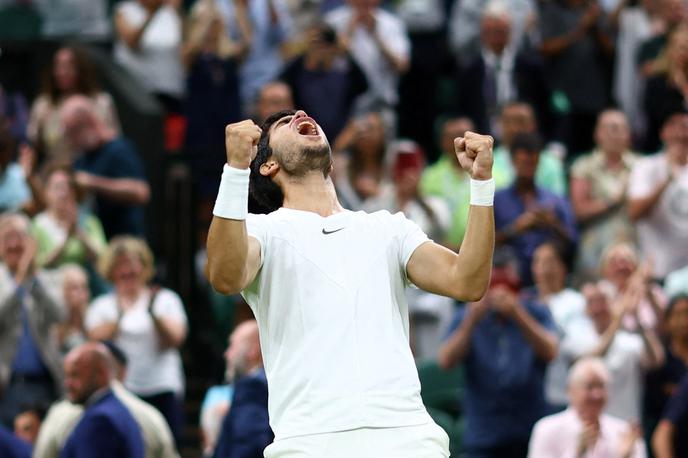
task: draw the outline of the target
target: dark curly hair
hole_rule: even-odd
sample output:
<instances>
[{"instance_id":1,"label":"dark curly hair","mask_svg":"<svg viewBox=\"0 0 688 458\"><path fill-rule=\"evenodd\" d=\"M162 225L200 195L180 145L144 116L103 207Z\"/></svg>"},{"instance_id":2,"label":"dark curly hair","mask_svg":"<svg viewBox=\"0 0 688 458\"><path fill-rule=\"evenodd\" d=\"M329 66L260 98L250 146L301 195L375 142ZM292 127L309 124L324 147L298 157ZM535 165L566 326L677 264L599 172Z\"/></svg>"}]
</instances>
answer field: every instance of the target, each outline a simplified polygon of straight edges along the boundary
<instances>
[{"instance_id":1,"label":"dark curly hair","mask_svg":"<svg viewBox=\"0 0 688 458\"><path fill-rule=\"evenodd\" d=\"M271 115L265 120L261 126L262 132L257 149L257 154L250 165L250 183L249 187L250 195L254 202L252 212L257 213L269 213L278 209L282 206L284 196L278 185L268 176L263 176L260 172L260 167L272 156L273 152L269 144L270 137L269 132L271 126L280 119L286 116L294 115L297 110L282 110Z\"/></svg>"}]
</instances>

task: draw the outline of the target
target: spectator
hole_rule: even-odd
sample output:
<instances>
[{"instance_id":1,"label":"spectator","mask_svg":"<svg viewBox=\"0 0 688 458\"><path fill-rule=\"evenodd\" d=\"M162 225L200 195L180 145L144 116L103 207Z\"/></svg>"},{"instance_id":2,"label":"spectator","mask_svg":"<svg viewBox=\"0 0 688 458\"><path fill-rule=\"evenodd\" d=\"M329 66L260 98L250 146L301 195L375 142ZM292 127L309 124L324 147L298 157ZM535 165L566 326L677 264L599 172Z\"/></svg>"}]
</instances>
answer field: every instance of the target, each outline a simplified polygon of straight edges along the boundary
<instances>
[{"instance_id":1,"label":"spectator","mask_svg":"<svg viewBox=\"0 0 688 458\"><path fill-rule=\"evenodd\" d=\"M26 406L18 413L13 422L14 430L14 435L32 445L35 444L41 425L41 423L45 415L45 411L42 407L34 406Z\"/></svg>"},{"instance_id":2,"label":"spectator","mask_svg":"<svg viewBox=\"0 0 688 458\"><path fill-rule=\"evenodd\" d=\"M510 6L501 0L492 0L482 13L480 21L480 53L472 59L461 62L457 79L458 98L457 105L462 113L474 120L479 131L499 137L499 117L505 105L516 100L525 101L537 110L539 119L545 119L548 101L548 84L544 78L543 67L539 57L530 52L521 51L511 46L509 40L512 22Z\"/></svg>"},{"instance_id":3,"label":"spectator","mask_svg":"<svg viewBox=\"0 0 688 458\"><path fill-rule=\"evenodd\" d=\"M568 382L568 393L570 401L570 408L563 412L543 418L534 427L529 448L529 458L589 457L612 458L645 458L646 454L639 427L604 413L604 409L608 399L610 388L609 374L603 362L597 358L583 358L571 367Z\"/></svg>"},{"instance_id":4,"label":"spectator","mask_svg":"<svg viewBox=\"0 0 688 458\"><path fill-rule=\"evenodd\" d=\"M94 340L112 340L126 353L129 365L124 385L135 394L158 409L166 419L175 439L179 443L183 423L182 400L184 385L184 376L178 348L183 344L187 333L187 321L183 305L178 295L169 289L152 288L147 285L153 276L154 262L150 249L143 240L127 236L114 238L99 260L98 267L102 276L114 284L114 292L98 297L91 305L86 316L86 328L90 338Z\"/></svg>"},{"instance_id":5,"label":"spectator","mask_svg":"<svg viewBox=\"0 0 688 458\"><path fill-rule=\"evenodd\" d=\"M449 32L450 48L459 59L466 58L473 58L480 54L480 18L487 6L493 0L463 0L454 2L449 25ZM527 47L534 39L538 13L536 2L532 0L512 0L507 3L512 16L512 21L509 45L512 49L519 50Z\"/></svg>"},{"instance_id":6,"label":"spectator","mask_svg":"<svg viewBox=\"0 0 688 458\"><path fill-rule=\"evenodd\" d=\"M565 133L561 133L570 156L574 157L579 153L590 149L595 122L598 113L608 105L610 99L608 77L606 70L608 64L607 59L613 52L613 44L606 29L604 12L597 1L571 0L542 2L541 10L540 27L542 35L542 42L540 50L544 58L549 82L560 106L559 111L566 112Z\"/></svg>"},{"instance_id":7,"label":"spectator","mask_svg":"<svg viewBox=\"0 0 688 458\"><path fill-rule=\"evenodd\" d=\"M201 442L203 453L203 457L207 458L212 456L216 446L221 430L222 423L230 408L234 390L234 373L235 375L234 362L229 357L233 354L229 350L232 344L232 339L235 334L234 330L227 339L227 347L223 355L225 362L224 384L210 387L204 397L201 407L200 416Z\"/></svg>"},{"instance_id":8,"label":"spectator","mask_svg":"<svg viewBox=\"0 0 688 458\"><path fill-rule=\"evenodd\" d=\"M27 177L30 173L31 164L25 161L19 162L13 161L15 150L15 143L5 117L0 116L0 212L18 210L30 207L32 196L32 192L27 181Z\"/></svg>"},{"instance_id":9,"label":"spectator","mask_svg":"<svg viewBox=\"0 0 688 458\"><path fill-rule=\"evenodd\" d=\"M609 400L606 410L608 414L627 421L639 422L641 418L640 412L643 386L643 372L661 366L665 360L661 345L654 331L641 327L636 335L623 330L621 325L623 316L630 311L637 311L637 304L640 298L640 294L637 289L629 291L611 305L610 300L598 284L588 283L583 286L582 292L586 299L586 313L589 318L588 326L566 334L567 338L562 343L561 350L570 363L582 356L593 356L602 358L611 375L610 381Z\"/></svg>"},{"instance_id":10,"label":"spectator","mask_svg":"<svg viewBox=\"0 0 688 458\"><path fill-rule=\"evenodd\" d=\"M419 145L409 140L401 140L393 143L390 149L392 176L396 191L396 203L386 210L393 212L402 211L406 217L415 223L433 240L445 240L445 236L450 220L449 208L442 198L435 196L420 196L419 184L421 176L425 164L424 153ZM410 333L410 341L414 356L418 360L435 358L439 346L451 321L454 301L449 298L429 293L417 288L406 288L406 296L409 309Z\"/></svg>"},{"instance_id":11,"label":"spectator","mask_svg":"<svg viewBox=\"0 0 688 458\"><path fill-rule=\"evenodd\" d=\"M600 257L605 249L613 243L621 240L631 242L635 241L635 231L628 218L626 206L626 193L631 169L636 159L636 155L630 151L630 131L625 114L618 110L605 110L599 115L595 131L596 146L591 153L579 157L574 163L571 169L571 201L576 218L581 226L581 232L576 265L576 272L579 277L593 278L597 272Z\"/></svg>"},{"instance_id":12,"label":"spectator","mask_svg":"<svg viewBox=\"0 0 688 458\"><path fill-rule=\"evenodd\" d=\"M388 174L386 155L388 144L388 136L382 115L378 112L371 112L353 119L347 126L338 139L334 146L335 153L342 159L335 174L335 182L340 200L344 207L351 210L364 210L368 212L391 208L394 204L395 198L395 190Z\"/></svg>"},{"instance_id":13,"label":"spectator","mask_svg":"<svg viewBox=\"0 0 688 458\"><path fill-rule=\"evenodd\" d=\"M146 458L178 458L170 430L160 412L149 404L143 401L131 393L122 385L126 372L127 359L123 352L112 342L106 341L104 345L108 352L108 358L113 372L110 384L110 388L115 396L126 408L133 417L140 428L143 438ZM39 436L34 449L34 456L42 458L58 458L65 442L84 413L83 407L72 403L67 400L63 400L52 405L42 425Z\"/></svg>"},{"instance_id":14,"label":"spectator","mask_svg":"<svg viewBox=\"0 0 688 458\"><path fill-rule=\"evenodd\" d=\"M53 58L51 67L45 76L41 94L33 101L27 132L28 138L46 158L67 161L73 160L73 147L65 136L60 114L67 99L75 95L80 95L88 98L92 104L94 113L106 127L118 136L120 129L119 122L113 100L109 94L100 90L92 63L83 49L73 46L66 46L58 49Z\"/></svg>"},{"instance_id":15,"label":"spectator","mask_svg":"<svg viewBox=\"0 0 688 458\"><path fill-rule=\"evenodd\" d=\"M60 356L50 331L53 325L61 321L63 317L63 311L59 297L60 293L56 278L35 267L36 242L29 233L29 220L22 214L9 213L0 216L0 315L0 394L0 421L9 426L21 407L30 404L48 405L58 397L62 380L62 372L60 366Z\"/></svg>"},{"instance_id":16,"label":"spectator","mask_svg":"<svg viewBox=\"0 0 688 458\"><path fill-rule=\"evenodd\" d=\"M4 118L3 122L7 122L12 138L17 142L22 142L26 140L26 131L29 119L29 111L27 102L25 98L21 93L14 91L7 91L0 83L0 118Z\"/></svg>"},{"instance_id":17,"label":"spectator","mask_svg":"<svg viewBox=\"0 0 688 458\"><path fill-rule=\"evenodd\" d=\"M184 91L183 72L180 56L182 41L182 22L179 10L182 3L178 0L126 0L116 5L114 16L115 29L117 38L114 49L114 59L134 76L143 87L156 97L168 113L180 113L180 102Z\"/></svg>"},{"instance_id":18,"label":"spectator","mask_svg":"<svg viewBox=\"0 0 688 458\"><path fill-rule=\"evenodd\" d=\"M622 327L629 332L634 332L638 330L638 318L643 327L650 329L658 328L663 320L666 299L661 287L651 282L650 273L647 265L639 266L637 252L629 243L621 242L609 246L602 254L600 270L603 278L601 284L610 298L614 300L630 290L637 288L640 293L640 300L637 306L638 310L633 313L623 315Z\"/></svg>"},{"instance_id":19,"label":"spectator","mask_svg":"<svg viewBox=\"0 0 688 458\"><path fill-rule=\"evenodd\" d=\"M30 458L32 452L30 444L17 437L4 427L5 426L0 425L0 455L4 458Z\"/></svg>"},{"instance_id":20,"label":"spectator","mask_svg":"<svg viewBox=\"0 0 688 458\"><path fill-rule=\"evenodd\" d=\"M518 268L514 258L497 254L492 272L491 284L485 297L460 309L451 329L451 334L440 350L438 360L441 367L449 368L463 361L466 375L464 405L466 428L463 439L468 458L479 457L510 458L525 457L528 449L528 440L533 424L547 412L543 388L546 366L556 356L558 344L551 315L545 307L526 300L518 294Z\"/></svg>"},{"instance_id":21,"label":"spectator","mask_svg":"<svg viewBox=\"0 0 688 458\"><path fill-rule=\"evenodd\" d=\"M667 405L662 418L654 432L652 439L652 449L656 458L671 458L687 456L688 452L688 438L685 433L686 427L688 423L688 376L684 376L682 381L676 392L672 397Z\"/></svg>"},{"instance_id":22,"label":"spectator","mask_svg":"<svg viewBox=\"0 0 688 458\"><path fill-rule=\"evenodd\" d=\"M434 196L442 198L447 204L451 213L451 221L445 238L440 242L454 249L462 243L467 223L470 198L469 193L469 177L459 164L454 148L454 138L463 137L467 131L474 131L474 123L468 118L449 118L442 123L439 144L442 154L437 162L427 167L421 176L420 189L423 196Z\"/></svg>"},{"instance_id":23,"label":"spectator","mask_svg":"<svg viewBox=\"0 0 688 458\"><path fill-rule=\"evenodd\" d=\"M205 170L214 170L221 167L226 160L224 150L224 129L227 124L239 121L242 117L239 95L239 84L238 67L251 45L251 26L244 14L239 17L239 40L232 41L225 32L223 20L218 7L214 0L200 0L194 4L189 17L187 38L183 46L182 57L187 71L185 112L187 120L186 145L194 156L203 153L206 148L213 156L199 158L197 165Z\"/></svg>"},{"instance_id":24,"label":"spectator","mask_svg":"<svg viewBox=\"0 0 688 458\"><path fill-rule=\"evenodd\" d=\"M682 379L687 374L688 354L688 296L680 294L672 299L667 308L664 327L666 336L664 350L666 355L664 364L657 369L648 373L646 380L644 403L645 429L650 437L662 416L671 396L675 393Z\"/></svg>"},{"instance_id":25,"label":"spectator","mask_svg":"<svg viewBox=\"0 0 688 458\"><path fill-rule=\"evenodd\" d=\"M647 129L645 147L647 151L656 151L661 147L660 138L660 132L667 113L686 110L686 100L688 100L688 23L675 27L669 38L663 57L659 59L660 63L656 65L657 73L647 80L644 97L644 107L647 118Z\"/></svg>"},{"instance_id":26,"label":"spectator","mask_svg":"<svg viewBox=\"0 0 688 458\"><path fill-rule=\"evenodd\" d=\"M533 300L548 307L552 315L560 342L564 340L569 332L576 333L576 327L581 325L585 317L585 300L579 292L566 286L568 253L560 244L550 241L538 246L533 254L532 271L535 286L532 292L534 296ZM569 367L569 363L561 351L554 360L548 365L545 382L545 394L547 402L555 410L563 410L568 402L566 390L566 379Z\"/></svg>"},{"instance_id":27,"label":"spectator","mask_svg":"<svg viewBox=\"0 0 688 458\"><path fill-rule=\"evenodd\" d=\"M568 202L560 197L536 185L535 178L541 148L537 135L522 134L516 137L511 146L511 156L517 179L511 186L496 193L494 205L497 244L510 246L518 255L520 262L520 276L525 287L532 284L530 268L535 247L548 240L557 240L569 249L576 245L577 235L573 214Z\"/></svg>"},{"instance_id":28,"label":"spectator","mask_svg":"<svg viewBox=\"0 0 688 458\"><path fill-rule=\"evenodd\" d=\"M290 87L285 83L281 81L273 81L266 84L260 88L253 111L254 113L254 121L260 126L268 116L279 111L294 109L293 95Z\"/></svg>"},{"instance_id":29,"label":"spectator","mask_svg":"<svg viewBox=\"0 0 688 458\"><path fill-rule=\"evenodd\" d=\"M659 29L660 31L642 43L639 49L637 57L638 63L638 67L642 76L646 77L650 77L658 72L657 64L662 64L657 59L662 53L667 43L669 36L676 26L680 25L688 16L688 8L683 0L660 0L655 2L655 12L661 23Z\"/></svg>"},{"instance_id":30,"label":"spectator","mask_svg":"<svg viewBox=\"0 0 688 458\"><path fill-rule=\"evenodd\" d=\"M399 77L408 70L410 55L410 44L404 24L398 17L380 8L380 0L347 0L347 4L340 6L326 15L325 19L337 32L341 46L349 53L362 69L369 83L369 89L361 102L361 109L368 110L381 107L394 108L398 101L398 85Z\"/></svg>"},{"instance_id":31,"label":"spectator","mask_svg":"<svg viewBox=\"0 0 688 458\"><path fill-rule=\"evenodd\" d=\"M670 115L662 126L662 139L664 143L664 151L639 160L632 169L628 191L628 209L631 220L637 223L640 250L644 258L651 260L656 278L663 278L672 271L688 264L688 113L682 112Z\"/></svg>"},{"instance_id":32,"label":"spectator","mask_svg":"<svg viewBox=\"0 0 688 458\"><path fill-rule=\"evenodd\" d=\"M150 197L150 188L145 179L141 160L131 144L126 139L119 137L96 116L95 108L87 98L76 96L65 100L61 115L66 137L80 155L75 160L74 167L77 171L75 178L78 185L95 197L95 212L102 224L108 239L119 234L143 235L144 231L143 211L142 206L146 204Z\"/></svg>"},{"instance_id":33,"label":"spectator","mask_svg":"<svg viewBox=\"0 0 688 458\"><path fill-rule=\"evenodd\" d=\"M65 384L68 398L72 403L84 406L84 413L69 436L59 458L76 458L88 456L107 458L120 458L125 456L129 458L144 458L144 444L139 427L128 410L115 396L110 387L110 381L113 376L107 350L101 343L87 343L71 351L65 359L64 367L66 378Z\"/></svg>"},{"instance_id":34,"label":"spectator","mask_svg":"<svg viewBox=\"0 0 688 458\"><path fill-rule=\"evenodd\" d=\"M361 69L348 53L339 49L336 34L330 26L325 24L316 24L310 28L307 34L306 51L287 65L280 78L289 85L294 96L295 105L307 112L316 119L328 138L335 139L349 120L355 100L368 89L368 83Z\"/></svg>"},{"instance_id":35,"label":"spectator","mask_svg":"<svg viewBox=\"0 0 688 458\"><path fill-rule=\"evenodd\" d=\"M258 326L254 319L241 324L233 331L227 356L229 374L234 383L234 392L231 406L222 424L222 429L213 457L218 458L259 458L263 456L263 450L273 441L274 435L268 422L268 387L262 360L259 338Z\"/></svg>"},{"instance_id":36,"label":"spectator","mask_svg":"<svg viewBox=\"0 0 688 458\"><path fill-rule=\"evenodd\" d=\"M526 103L516 101L508 103L503 106L500 117L500 126L501 136L499 146L494 149L494 159L493 172L496 182L496 188L501 189L507 187L515 181L515 173L510 152L514 140L518 134L536 134L538 130L537 120L532 106ZM566 193L566 184L564 167L560 158L553 152L546 149L541 151L535 177L536 185L551 192L563 197Z\"/></svg>"},{"instance_id":37,"label":"spectator","mask_svg":"<svg viewBox=\"0 0 688 458\"><path fill-rule=\"evenodd\" d=\"M79 201L81 194L75 175L68 163L51 163L47 168L44 174L44 198L47 208L33 219L33 231L38 243L37 262L47 268L55 268L68 263L76 263L85 267L94 264L99 254L106 245L105 234L98 218L89 212L80 210Z\"/></svg>"},{"instance_id":38,"label":"spectator","mask_svg":"<svg viewBox=\"0 0 688 458\"><path fill-rule=\"evenodd\" d=\"M56 325L57 337L59 349L65 356L69 351L86 342L87 336L84 327L84 320L86 312L91 296L88 284L88 274L82 267L77 264L66 264L62 269L63 296L67 315L66 319L62 322Z\"/></svg>"},{"instance_id":39,"label":"spectator","mask_svg":"<svg viewBox=\"0 0 688 458\"><path fill-rule=\"evenodd\" d=\"M250 48L240 69L240 97L244 113L248 113L260 89L267 83L275 79L280 72L283 65L283 59L281 53L281 48L289 39L292 33L291 21L286 4L283 0L258 0L254 1L242 0L237 1L225 0L216 0L224 21L226 33L237 42L241 32L241 22L247 17L252 26L252 38Z\"/></svg>"}]
</instances>

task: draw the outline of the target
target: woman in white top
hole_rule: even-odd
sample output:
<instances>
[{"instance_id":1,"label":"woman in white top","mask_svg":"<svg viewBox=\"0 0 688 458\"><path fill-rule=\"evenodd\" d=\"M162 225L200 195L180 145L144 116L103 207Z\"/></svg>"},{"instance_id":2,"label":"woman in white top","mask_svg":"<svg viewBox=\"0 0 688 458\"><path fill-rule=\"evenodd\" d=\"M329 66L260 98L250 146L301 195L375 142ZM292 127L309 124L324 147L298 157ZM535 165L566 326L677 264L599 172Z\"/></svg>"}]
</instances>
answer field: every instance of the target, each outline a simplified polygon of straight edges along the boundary
<instances>
[{"instance_id":1,"label":"woman in white top","mask_svg":"<svg viewBox=\"0 0 688 458\"><path fill-rule=\"evenodd\" d=\"M184 342L187 332L187 320L182 302L177 294L170 290L151 287L147 285L153 276L153 256L150 249L144 241L130 236L120 236L114 238L99 260L99 273L114 284L114 292L95 298L86 315L86 328L92 340L113 340L125 353L129 362L124 385L144 400L159 409L168 423L178 444L182 425L182 402L184 386L184 378L181 358L178 349Z\"/></svg>"},{"instance_id":2,"label":"woman in white top","mask_svg":"<svg viewBox=\"0 0 688 458\"><path fill-rule=\"evenodd\" d=\"M183 94L184 82L181 58L182 34L182 21L179 14L180 0L126 0L117 5L115 15L115 27L117 38L114 50L115 60L127 69L144 87L158 98L168 112L180 112L180 99Z\"/></svg>"}]
</instances>

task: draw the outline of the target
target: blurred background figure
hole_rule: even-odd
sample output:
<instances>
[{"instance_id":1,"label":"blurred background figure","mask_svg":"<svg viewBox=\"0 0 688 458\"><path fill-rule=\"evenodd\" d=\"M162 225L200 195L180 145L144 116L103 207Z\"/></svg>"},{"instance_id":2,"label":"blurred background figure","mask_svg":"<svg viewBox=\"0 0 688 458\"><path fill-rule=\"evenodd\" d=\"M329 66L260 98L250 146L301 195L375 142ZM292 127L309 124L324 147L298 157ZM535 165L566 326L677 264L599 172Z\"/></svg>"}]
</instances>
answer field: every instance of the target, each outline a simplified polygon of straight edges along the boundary
<instances>
[{"instance_id":1,"label":"blurred background figure","mask_svg":"<svg viewBox=\"0 0 688 458\"><path fill-rule=\"evenodd\" d=\"M309 28L306 35L307 40L305 52L288 63L279 78L290 86L293 96L295 105L316 119L328 138L335 140L350 118L356 99L368 90L368 82L362 70L347 50L341 50L338 44L336 32L326 23L319 23Z\"/></svg>"},{"instance_id":2,"label":"blurred background figure","mask_svg":"<svg viewBox=\"0 0 688 458\"><path fill-rule=\"evenodd\" d=\"M168 113L179 113L181 109L181 98L184 92L183 72L180 56L182 41L182 22L179 11L181 1L175 0L127 0L117 4L114 15L115 30L117 38L114 49L114 59L136 78L140 84L155 96Z\"/></svg>"},{"instance_id":3,"label":"blurred background figure","mask_svg":"<svg viewBox=\"0 0 688 458\"><path fill-rule=\"evenodd\" d=\"M27 168L32 166L32 164L21 163L15 160L16 143L12 135L7 118L0 115L0 212L9 211L14 211L29 208L32 198L32 192L27 181L27 176L31 173Z\"/></svg>"},{"instance_id":4,"label":"blurred background figure","mask_svg":"<svg viewBox=\"0 0 688 458\"><path fill-rule=\"evenodd\" d=\"M638 160L632 169L627 194L629 216L637 225L639 248L643 258L651 261L655 278L662 279L671 272L688 264L688 112L683 111L669 114L662 126L661 136L665 146L661 152Z\"/></svg>"},{"instance_id":5,"label":"blurred background figure","mask_svg":"<svg viewBox=\"0 0 688 458\"><path fill-rule=\"evenodd\" d=\"M230 337L230 344L226 353L228 381L233 382L233 393L230 408L222 423L222 427L213 456L215 458L259 458L263 456L263 450L273 441L274 435L269 424L267 407L268 397L267 379L264 371L257 324L255 320L248 320L238 325Z\"/></svg>"},{"instance_id":6,"label":"blurred background figure","mask_svg":"<svg viewBox=\"0 0 688 458\"><path fill-rule=\"evenodd\" d=\"M589 153L578 158L571 167L571 201L576 218L581 227L581 232L576 265L576 273L579 278L591 279L595 277L603 251L614 242L623 241L631 243L635 242L635 231L628 217L626 206L626 192L632 167L637 157L631 150L631 134L627 119L623 112L616 110L606 110L599 115L595 131L595 148Z\"/></svg>"},{"instance_id":7,"label":"blurred background figure","mask_svg":"<svg viewBox=\"0 0 688 458\"><path fill-rule=\"evenodd\" d=\"M581 358L571 367L568 379L568 394L570 401L570 406L566 411L543 418L534 427L529 447L529 457L536 458L574 456L596 456L634 458L646 458L646 452L639 425L627 422L604 413L610 389L609 374L604 364L599 358Z\"/></svg>"},{"instance_id":8,"label":"blurred background figure","mask_svg":"<svg viewBox=\"0 0 688 458\"><path fill-rule=\"evenodd\" d=\"M87 311L85 324L89 337L93 340L112 340L122 349L129 362L124 384L131 391L145 401L157 408L164 416L178 444L181 438L183 418L184 375L179 350L187 336L187 319L181 299L171 290L150 285L154 272L154 259L149 247L143 240L128 236L114 238L101 256L98 267L101 275L113 284L114 291L96 298Z\"/></svg>"},{"instance_id":9,"label":"blurred background figure","mask_svg":"<svg viewBox=\"0 0 688 458\"><path fill-rule=\"evenodd\" d=\"M66 316L65 320L56 325L57 337L59 348L63 355L66 355L69 351L86 342L87 336L84 326L84 321L87 308L91 299L91 294L89 288L87 272L78 264L66 264L61 269L62 276L63 298L66 311Z\"/></svg>"},{"instance_id":10,"label":"blurred background figure","mask_svg":"<svg viewBox=\"0 0 688 458\"><path fill-rule=\"evenodd\" d=\"M477 302L468 304L459 310L450 328L450 334L438 353L438 363L445 369L463 362L466 375L464 405L466 426L462 444L469 458L488 457L525 458L528 452L528 441L532 426L549 411L544 396L545 372L548 364L557 356L558 348L555 324L547 308L520 295L519 270L516 258L508 250L500 250L495 255L490 285L484 298Z\"/></svg>"},{"instance_id":11,"label":"blurred background figure","mask_svg":"<svg viewBox=\"0 0 688 458\"><path fill-rule=\"evenodd\" d=\"M0 424L0 453L3 457L10 458L30 458L32 455L32 451L31 444L21 439L12 433L12 432Z\"/></svg>"},{"instance_id":12,"label":"blurred background figure","mask_svg":"<svg viewBox=\"0 0 688 458\"><path fill-rule=\"evenodd\" d=\"M106 127L118 135L120 130L119 120L112 97L100 89L94 67L84 49L77 46L65 46L58 49L54 55L50 67L46 72L41 92L32 104L30 119L27 129L27 137L45 159L54 159L71 162L74 156L73 145L70 144L65 136L60 114L65 101L69 97L75 95L85 96L92 102L95 115L99 118Z\"/></svg>"},{"instance_id":13,"label":"blurred background figure","mask_svg":"<svg viewBox=\"0 0 688 458\"><path fill-rule=\"evenodd\" d=\"M110 381L114 376L107 349L101 343L87 343L71 351L64 361L65 385L68 399L73 403L84 406L84 413L68 437L59 458L76 458L90 456L113 458L127 457L134 458L144 458L144 444L140 429L129 411L113 394L110 387Z\"/></svg>"},{"instance_id":14,"label":"blurred background figure","mask_svg":"<svg viewBox=\"0 0 688 458\"><path fill-rule=\"evenodd\" d=\"M45 413L44 408L39 406L24 406L14 419L13 423L15 435L26 442L32 445L36 442Z\"/></svg>"},{"instance_id":15,"label":"blurred background figure","mask_svg":"<svg viewBox=\"0 0 688 458\"><path fill-rule=\"evenodd\" d=\"M260 126L268 116L278 111L295 109L292 90L289 85L282 81L276 80L265 84L259 90L257 94L256 99L252 113L253 120Z\"/></svg>"},{"instance_id":16,"label":"blurred background figure","mask_svg":"<svg viewBox=\"0 0 688 458\"><path fill-rule=\"evenodd\" d=\"M15 213L7 213L0 216L0 286L0 339L0 421L9 427L21 408L27 405L48 405L58 397L62 384L61 358L51 328L64 318L59 279L37 268L35 259L36 251L36 240L29 234L30 224L26 216Z\"/></svg>"}]
</instances>

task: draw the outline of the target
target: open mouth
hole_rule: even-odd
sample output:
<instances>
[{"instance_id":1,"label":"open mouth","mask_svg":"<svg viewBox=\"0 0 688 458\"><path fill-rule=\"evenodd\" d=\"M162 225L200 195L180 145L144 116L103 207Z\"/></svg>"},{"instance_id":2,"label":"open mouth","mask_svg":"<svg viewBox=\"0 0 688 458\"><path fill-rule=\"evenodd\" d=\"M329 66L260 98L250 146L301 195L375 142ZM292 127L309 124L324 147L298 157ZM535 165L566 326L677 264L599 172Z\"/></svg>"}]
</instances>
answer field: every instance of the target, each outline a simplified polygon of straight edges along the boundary
<instances>
[{"instance_id":1,"label":"open mouth","mask_svg":"<svg viewBox=\"0 0 688 458\"><path fill-rule=\"evenodd\" d=\"M300 135L307 136L319 136L318 130L315 123L312 119L308 118L304 118L298 121L295 127L297 131Z\"/></svg>"}]
</instances>

